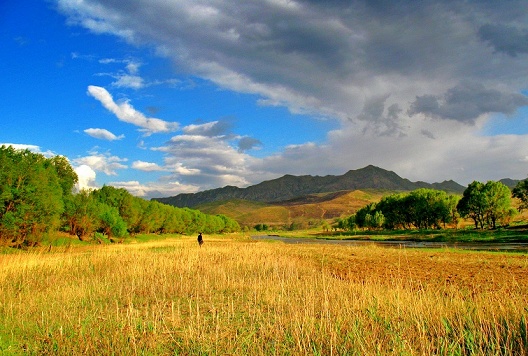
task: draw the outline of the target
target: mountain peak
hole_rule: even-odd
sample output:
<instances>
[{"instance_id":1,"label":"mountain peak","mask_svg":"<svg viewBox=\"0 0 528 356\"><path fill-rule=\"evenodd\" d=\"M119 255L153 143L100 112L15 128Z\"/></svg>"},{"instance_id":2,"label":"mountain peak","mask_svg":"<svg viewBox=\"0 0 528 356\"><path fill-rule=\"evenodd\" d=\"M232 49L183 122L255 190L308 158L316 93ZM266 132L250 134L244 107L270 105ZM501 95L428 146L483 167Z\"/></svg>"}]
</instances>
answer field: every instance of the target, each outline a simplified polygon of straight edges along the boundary
<instances>
[{"instance_id":1,"label":"mountain peak","mask_svg":"<svg viewBox=\"0 0 528 356\"><path fill-rule=\"evenodd\" d=\"M344 174L339 176L328 175L323 177L307 175L301 176L287 175L244 188L230 186L194 193L180 194L174 197L160 198L154 199L163 203L180 207L193 207L197 205L217 201L240 199L268 203L285 201L312 194L325 193L363 189L383 189L397 191L409 191L421 188L428 188L460 193L464 191L464 187L453 181L430 184L423 182L412 182L399 176L395 173L372 165L360 169L351 170Z\"/></svg>"}]
</instances>

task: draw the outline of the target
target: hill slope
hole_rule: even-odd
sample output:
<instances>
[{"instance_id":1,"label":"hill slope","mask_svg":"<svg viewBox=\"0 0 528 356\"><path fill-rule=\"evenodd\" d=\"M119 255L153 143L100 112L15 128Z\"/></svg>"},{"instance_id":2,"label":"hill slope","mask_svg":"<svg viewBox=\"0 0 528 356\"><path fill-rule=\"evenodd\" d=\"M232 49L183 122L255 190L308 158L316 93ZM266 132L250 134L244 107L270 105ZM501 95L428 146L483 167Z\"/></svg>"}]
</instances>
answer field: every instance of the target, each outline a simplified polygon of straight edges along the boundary
<instances>
[{"instance_id":1,"label":"hill slope","mask_svg":"<svg viewBox=\"0 0 528 356\"><path fill-rule=\"evenodd\" d=\"M319 224L324 220L331 220L337 217L352 215L359 209L370 203L379 201L386 192L385 190L372 190L364 191L357 190L353 191L345 191L315 194L277 203L262 203L243 200L232 200L220 202L211 202L196 206L195 208L207 214L223 214L234 219L242 226L252 227L258 224L266 224L270 226L283 228L294 224L303 228L309 227L311 223Z\"/></svg>"},{"instance_id":2,"label":"hill slope","mask_svg":"<svg viewBox=\"0 0 528 356\"><path fill-rule=\"evenodd\" d=\"M171 197L154 199L163 203L179 207L195 207L199 205L212 202L225 201L236 199L267 203L276 203L314 194L365 189L381 189L393 191L409 191L421 188L428 188L448 191L454 193L462 193L465 188L457 183L452 181L431 184L423 182L412 182L399 176L393 172L370 165L361 169L349 171L343 175L338 176L328 175L323 177L306 175L300 176L286 175L276 179L267 181L245 188L230 186L195 193L181 194Z\"/></svg>"}]
</instances>

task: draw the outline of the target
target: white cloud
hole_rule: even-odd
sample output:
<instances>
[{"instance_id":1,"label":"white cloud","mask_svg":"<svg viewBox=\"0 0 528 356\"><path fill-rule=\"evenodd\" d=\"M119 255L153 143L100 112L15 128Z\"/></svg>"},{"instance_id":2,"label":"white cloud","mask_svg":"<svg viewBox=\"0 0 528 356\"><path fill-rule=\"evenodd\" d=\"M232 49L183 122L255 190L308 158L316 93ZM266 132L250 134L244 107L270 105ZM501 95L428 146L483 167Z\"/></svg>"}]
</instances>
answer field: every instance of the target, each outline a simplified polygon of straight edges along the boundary
<instances>
[{"instance_id":1,"label":"white cloud","mask_svg":"<svg viewBox=\"0 0 528 356\"><path fill-rule=\"evenodd\" d=\"M113 98L107 90L101 87L90 85L88 88L88 94L98 100L104 107L115 115L121 121L132 124L141 128L142 129L138 129L148 135L155 133L165 133L174 131L178 129L179 124L175 122L169 122L161 120L157 118L148 118L143 114L135 109L126 101L119 103L114 102Z\"/></svg>"},{"instance_id":2,"label":"white cloud","mask_svg":"<svg viewBox=\"0 0 528 356\"><path fill-rule=\"evenodd\" d=\"M161 171L165 170L164 168L155 163L141 161L137 160L139 161L134 161L132 165L132 168L140 170L149 172L150 171Z\"/></svg>"},{"instance_id":3,"label":"white cloud","mask_svg":"<svg viewBox=\"0 0 528 356\"><path fill-rule=\"evenodd\" d=\"M78 183L75 185L78 191L85 189L97 189L95 181L96 179L96 172L89 166L84 164L74 168L74 170L78 176Z\"/></svg>"},{"instance_id":4,"label":"white cloud","mask_svg":"<svg viewBox=\"0 0 528 356\"><path fill-rule=\"evenodd\" d=\"M40 147L36 145L27 144L23 144L5 143L0 143L0 146L4 146L8 147L10 146L14 148L16 150L28 150L36 153L40 153Z\"/></svg>"},{"instance_id":5,"label":"white cloud","mask_svg":"<svg viewBox=\"0 0 528 356\"><path fill-rule=\"evenodd\" d=\"M121 158L108 154L104 154L93 152L91 155L74 159L73 158L73 163L77 165L85 165L89 167L93 170L102 172L108 175L117 175L116 171L120 169L124 169L129 168L120 162L125 162L128 160L125 158Z\"/></svg>"},{"instance_id":6,"label":"white cloud","mask_svg":"<svg viewBox=\"0 0 528 356\"><path fill-rule=\"evenodd\" d=\"M117 136L109 131L105 129L95 128L90 128L83 131L91 137L110 141L119 140L124 138L124 135L121 135Z\"/></svg>"},{"instance_id":7,"label":"white cloud","mask_svg":"<svg viewBox=\"0 0 528 356\"><path fill-rule=\"evenodd\" d=\"M153 150L165 153L164 162L164 167L172 174L164 179L167 180L182 181L188 184L205 188L214 188L227 185L245 186L250 183L247 179L249 166L255 159L238 149L236 140L232 141L235 137L223 129L218 132L222 135L211 136L211 132L215 131L214 127L218 125L218 121L199 125L193 125L186 128L186 132L202 133L202 135L197 134L191 135L186 134L174 136L164 146L153 148Z\"/></svg>"},{"instance_id":8,"label":"white cloud","mask_svg":"<svg viewBox=\"0 0 528 356\"><path fill-rule=\"evenodd\" d=\"M148 199L156 197L163 197L176 195L182 193L193 193L198 191L198 187L191 185L181 184L177 182L159 182L141 183L138 181L117 181L115 182L109 182L108 184L117 188L123 188L130 192L131 194L139 197L143 197Z\"/></svg>"},{"instance_id":9,"label":"white cloud","mask_svg":"<svg viewBox=\"0 0 528 356\"><path fill-rule=\"evenodd\" d=\"M126 88L139 89L144 87L145 85L143 78L139 76L126 74L121 74L116 76L117 80L111 83L113 87L122 88Z\"/></svg>"},{"instance_id":10,"label":"white cloud","mask_svg":"<svg viewBox=\"0 0 528 356\"><path fill-rule=\"evenodd\" d=\"M44 156L48 158L52 157L56 155L57 154L49 150L45 151L41 151L41 147L37 145L29 144L25 144L5 143L0 143L0 146L12 146L14 149L19 150L26 150L26 149L34 153L42 154Z\"/></svg>"}]
</instances>

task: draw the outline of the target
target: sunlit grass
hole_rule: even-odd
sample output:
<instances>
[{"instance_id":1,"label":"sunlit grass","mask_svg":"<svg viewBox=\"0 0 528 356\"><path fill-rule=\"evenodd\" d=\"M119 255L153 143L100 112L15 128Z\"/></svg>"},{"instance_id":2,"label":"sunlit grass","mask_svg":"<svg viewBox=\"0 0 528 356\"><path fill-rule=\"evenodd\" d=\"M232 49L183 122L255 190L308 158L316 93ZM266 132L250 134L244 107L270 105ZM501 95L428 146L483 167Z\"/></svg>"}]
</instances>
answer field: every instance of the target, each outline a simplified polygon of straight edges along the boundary
<instances>
[{"instance_id":1,"label":"sunlit grass","mask_svg":"<svg viewBox=\"0 0 528 356\"><path fill-rule=\"evenodd\" d=\"M200 248L193 237L181 237L145 243L91 246L66 246L29 252L0 255L0 350L7 354L160 355L214 354L219 355L272 355L276 354L355 355L396 354L420 355L483 354L519 355L528 353L527 325L528 311L527 284L524 280L528 266L527 256L502 254L437 252L369 247L298 245L250 241L247 237L234 236L228 237L206 237L204 246Z\"/></svg>"}]
</instances>

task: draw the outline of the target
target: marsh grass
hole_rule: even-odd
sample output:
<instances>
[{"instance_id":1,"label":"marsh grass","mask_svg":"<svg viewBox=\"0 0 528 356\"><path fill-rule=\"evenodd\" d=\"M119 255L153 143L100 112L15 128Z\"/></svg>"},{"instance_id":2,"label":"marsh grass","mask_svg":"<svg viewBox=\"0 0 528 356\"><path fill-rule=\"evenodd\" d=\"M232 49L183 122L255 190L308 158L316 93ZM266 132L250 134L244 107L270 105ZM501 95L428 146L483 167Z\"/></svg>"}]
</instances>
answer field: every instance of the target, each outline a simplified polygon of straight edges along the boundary
<instances>
[{"instance_id":1,"label":"marsh grass","mask_svg":"<svg viewBox=\"0 0 528 356\"><path fill-rule=\"evenodd\" d=\"M192 238L182 238L128 245L68 246L0 256L0 354L106 355L378 355L394 354L403 355L519 355L528 353L527 324L527 287L520 279L519 271L525 274L528 264L526 257L477 253L460 255L448 251L436 252L433 259L428 251L359 247L310 245L288 245L280 243L252 242L246 238L208 238L201 249ZM499 270L507 277L490 276L488 285L462 278L467 263L478 263L484 274ZM443 275L444 266L454 265L461 267L457 280Z\"/></svg>"}]
</instances>

